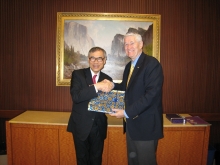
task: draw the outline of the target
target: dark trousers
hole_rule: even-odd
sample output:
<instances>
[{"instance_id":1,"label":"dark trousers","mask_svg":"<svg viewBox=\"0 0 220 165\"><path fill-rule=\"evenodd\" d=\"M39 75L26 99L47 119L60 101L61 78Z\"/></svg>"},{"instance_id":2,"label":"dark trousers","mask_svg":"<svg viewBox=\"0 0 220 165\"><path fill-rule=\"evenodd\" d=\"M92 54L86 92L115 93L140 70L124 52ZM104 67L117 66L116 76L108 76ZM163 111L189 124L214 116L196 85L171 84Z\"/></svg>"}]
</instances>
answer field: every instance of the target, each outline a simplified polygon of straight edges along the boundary
<instances>
[{"instance_id":1,"label":"dark trousers","mask_svg":"<svg viewBox=\"0 0 220 165\"><path fill-rule=\"evenodd\" d=\"M157 165L156 158L156 152L157 148L158 140L142 141L134 141L130 138L129 134L128 129L126 129L126 133L127 149L128 164L131 165Z\"/></svg>"},{"instance_id":2,"label":"dark trousers","mask_svg":"<svg viewBox=\"0 0 220 165\"><path fill-rule=\"evenodd\" d=\"M104 144L104 139L101 139L99 133L98 127L94 122L93 126L89 135L85 141L83 141L77 138L78 137L73 135L73 136L75 147L77 161L77 165L101 165L102 163L102 156Z\"/></svg>"}]
</instances>

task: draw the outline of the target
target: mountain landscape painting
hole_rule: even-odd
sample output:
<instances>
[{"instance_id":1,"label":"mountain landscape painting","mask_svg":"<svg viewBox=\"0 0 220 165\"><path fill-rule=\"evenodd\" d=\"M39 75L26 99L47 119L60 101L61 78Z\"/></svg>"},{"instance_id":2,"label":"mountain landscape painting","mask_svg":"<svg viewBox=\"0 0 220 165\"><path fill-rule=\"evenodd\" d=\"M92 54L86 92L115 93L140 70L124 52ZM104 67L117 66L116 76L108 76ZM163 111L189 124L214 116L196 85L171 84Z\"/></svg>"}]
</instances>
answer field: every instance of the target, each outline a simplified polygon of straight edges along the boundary
<instances>
[{"instance_id":1,"label":"mountain landscape painting","mask_svg":"<svg viewBox=\"0 0 220 165\"><path fill-rule=\"evenodd\" d=\"M128 32L132 32L139 33L142 37L144 44L143 50L146 54L151 55L153 54L153 22L129 21L122 21L100 20L64 20L64 30L63 35L64 44L63 48L64 56L63 63L64 61L63 70L63 74L64 79L71 79L71 75L73 71L79 69L88 67L88 52L92 47L96 46L101 47L106 50L107 56L107 60L103 70L102 71L106 73L112 77L114 81L121 81L125 65L131 60L126 56L124 49L123 42L123 36Z\"/></svg>"}]
</instances>

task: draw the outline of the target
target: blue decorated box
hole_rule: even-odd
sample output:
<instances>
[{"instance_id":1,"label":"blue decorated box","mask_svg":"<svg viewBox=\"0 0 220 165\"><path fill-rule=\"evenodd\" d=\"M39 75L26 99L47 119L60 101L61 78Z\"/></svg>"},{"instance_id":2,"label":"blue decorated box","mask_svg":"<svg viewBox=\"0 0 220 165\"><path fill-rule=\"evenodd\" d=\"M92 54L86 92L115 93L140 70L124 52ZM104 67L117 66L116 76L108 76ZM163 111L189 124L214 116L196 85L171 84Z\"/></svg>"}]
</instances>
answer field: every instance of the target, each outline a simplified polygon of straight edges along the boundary
<instances>
[{"instance_id":1,"label":"blue decorated box","mask_svg":"<svg viewBox=\"0 0 220 165\"><path fill-rule=\"evenodd\" d=\"M112 109L114 108L117 109L124 109L124 99L125 91L111 90L113 91L111 91L107 93L99 91L98 93L98 97L91 99L88 105L88 109L89 111L93 111L107 113L112 113Z\"/></svg>"}]
</instances>

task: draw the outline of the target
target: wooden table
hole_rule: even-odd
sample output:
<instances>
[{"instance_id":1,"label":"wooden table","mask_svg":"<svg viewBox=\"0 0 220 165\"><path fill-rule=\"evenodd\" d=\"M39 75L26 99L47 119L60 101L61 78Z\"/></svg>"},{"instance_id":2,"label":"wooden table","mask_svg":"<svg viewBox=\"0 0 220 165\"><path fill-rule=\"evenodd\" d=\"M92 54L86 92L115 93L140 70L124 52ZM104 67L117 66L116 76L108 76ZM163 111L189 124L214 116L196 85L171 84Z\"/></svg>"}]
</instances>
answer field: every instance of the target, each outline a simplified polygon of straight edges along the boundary
<instances>
[{"instance_id":1,"label":"wooden table","mask_svg":"<svg viewBox=\"0 0 220 165\"><path fill-rule=\"evenodd\" d=\"M76 164L76 160L72 134L66 131L67 123L71 112L32 111L27 111L7 122L6 123L7 149L8 165L69 165ZM164 116L164 138L159 141L157 155L158 165L206 165L207 160L210 124L202 125L192 125L188 123L184 124L173 124ZM122 119L118 119L108 116L108 133L105 142L103 157L103 165L127 165L126 148L126 136L123 132ZM180 114L183 116L189 116L186 114Z\"/></svg>"}]
</instances>

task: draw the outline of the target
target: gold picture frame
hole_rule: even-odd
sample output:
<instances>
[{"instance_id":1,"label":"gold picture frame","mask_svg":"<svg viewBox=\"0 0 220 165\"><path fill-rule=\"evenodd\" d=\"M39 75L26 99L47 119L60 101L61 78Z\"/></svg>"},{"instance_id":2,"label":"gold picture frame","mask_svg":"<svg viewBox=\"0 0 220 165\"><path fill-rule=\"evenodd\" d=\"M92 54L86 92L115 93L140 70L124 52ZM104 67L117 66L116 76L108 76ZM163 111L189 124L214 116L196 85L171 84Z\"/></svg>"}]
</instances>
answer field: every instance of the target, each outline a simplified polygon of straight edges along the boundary
<instances>
[{"instance_id":1,"label":"gold picture frame","mask_svg":"<svg viewBox=\"0 0 220 165\"><path fill-rule=\"evenodd\" d=\"M123 50L121 40L126 33L132 31L137 32L141 34L144 42L144 46L143 51L148 54L156 58L160 61L160 30L161 16L157 14L143 14L121 13L99 13L77 12L57 12L57 25L56 48L56 86L69 86L70 84L71 74L73 70L88 67L88 62L87 55L90 48L94 46L99 46L106 50L107 54L107 63L102 71L112 77L115 83L121 81L124 67L129 60L124 51Z\"/></svg>"}]
</instances>

